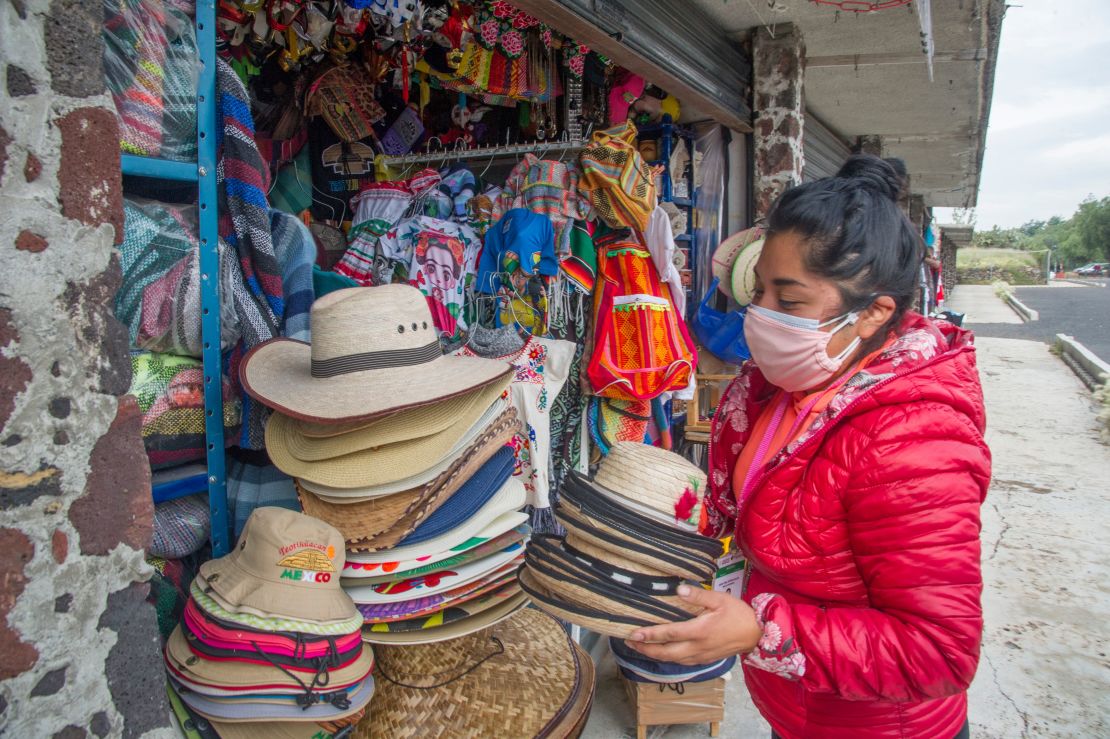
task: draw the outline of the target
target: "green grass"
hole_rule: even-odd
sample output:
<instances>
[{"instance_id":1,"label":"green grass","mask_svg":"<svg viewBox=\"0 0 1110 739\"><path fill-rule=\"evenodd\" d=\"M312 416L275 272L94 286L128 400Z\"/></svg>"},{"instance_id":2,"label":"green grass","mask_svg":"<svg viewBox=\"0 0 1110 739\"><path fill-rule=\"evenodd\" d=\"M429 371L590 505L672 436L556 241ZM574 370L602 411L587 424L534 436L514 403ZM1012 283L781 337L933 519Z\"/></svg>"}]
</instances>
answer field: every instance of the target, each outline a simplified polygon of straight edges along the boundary
<instances>
[{"instance_id":1,"label":"green grass","mask_svg":"<svg viewBox=\"0 0 1110 739\"><path fill-rule=\"evenodd\" d=\"M957 253L957 268L983 268L1010 269L1014 267L1029 266L1043 269L1044 263L1044 255L1031 253L1015 249L994 249L971 247L959 249Z\"/></svg>"},{"instance_id":2,"label":"green grass","mask_svg":"<svg viewBox=\"0 0 1110 739\"><path fill-rule=\"evenodd\" d=\"M968 247L957 251L957 281L962 284L991 284L1000 280L1011 285L1023 285L1044 284L1044 255L1013 249Z\"/></svg>"}]
</instances>

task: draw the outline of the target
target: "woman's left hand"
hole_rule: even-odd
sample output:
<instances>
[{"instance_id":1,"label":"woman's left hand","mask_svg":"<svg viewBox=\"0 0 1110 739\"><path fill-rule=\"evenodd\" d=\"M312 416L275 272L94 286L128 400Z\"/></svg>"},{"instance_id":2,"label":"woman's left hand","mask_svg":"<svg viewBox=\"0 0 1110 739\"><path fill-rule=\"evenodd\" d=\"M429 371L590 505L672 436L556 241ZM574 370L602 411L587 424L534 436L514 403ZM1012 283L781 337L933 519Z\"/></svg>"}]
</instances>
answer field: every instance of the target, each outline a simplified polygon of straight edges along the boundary
<instances>
[{"instance_id":1,"label":"woman's left hand","mask_svg":"<svg viewBox=\"0 0 1110 739\"><path fill-rule=\"evenodd\" d=\"M687 621L642 628L635 631L627 641L628 645L651 659L687 665L705 664L754 650L762 634L752 608L743 601L728 594L683 585L678 588L678 595L688 603L704 607L705 611L696 617Z\"/></svg>"}]
</instances>

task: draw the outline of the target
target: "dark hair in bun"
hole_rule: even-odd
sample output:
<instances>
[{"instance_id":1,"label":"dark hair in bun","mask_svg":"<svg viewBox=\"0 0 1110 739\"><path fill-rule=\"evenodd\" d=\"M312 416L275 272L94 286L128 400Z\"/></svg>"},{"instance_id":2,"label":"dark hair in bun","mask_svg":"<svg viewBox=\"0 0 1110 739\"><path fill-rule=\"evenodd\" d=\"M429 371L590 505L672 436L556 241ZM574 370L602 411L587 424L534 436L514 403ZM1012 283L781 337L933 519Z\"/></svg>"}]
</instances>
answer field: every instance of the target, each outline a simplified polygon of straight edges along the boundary
<instances>
[{"instance_id":1,"label":"dark hair in bun","mask_svg":"<svg viewBox=\"0 0 1110 739\"><path fill-rule=\"evenodd\" d=\"M768 216L768 233L794 231L809 247L806 262L808 270L838 283L845 311L863 309L880 294L894 298L896 309L887 328L892 328L913 304L919 284L919 272L924 252L921 237L896 203L905 181L888 162L870 155L854 155L846 161L836 176L809 182L786 191L775 203Z\"/></svg>"}]
</instances>

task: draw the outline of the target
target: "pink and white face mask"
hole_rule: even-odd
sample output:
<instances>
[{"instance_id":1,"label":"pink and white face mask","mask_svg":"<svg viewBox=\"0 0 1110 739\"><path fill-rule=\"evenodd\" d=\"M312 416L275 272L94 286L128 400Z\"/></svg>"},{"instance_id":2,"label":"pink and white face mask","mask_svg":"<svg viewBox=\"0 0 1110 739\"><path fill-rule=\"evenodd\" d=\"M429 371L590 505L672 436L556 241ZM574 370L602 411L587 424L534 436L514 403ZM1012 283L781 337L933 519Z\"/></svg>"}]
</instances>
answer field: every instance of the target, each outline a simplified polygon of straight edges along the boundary
<instances>
[{"instance_id":1,"label":"pink and white face mask","mask_svg":"<svg viewBox=\"0 0 1110 739\"><path fill-rule=\"evenodd\" d=\"M851 312L824 322L814 319L802 318L766 309L751 303L748 307L744 325L745 338L753 358L768 381L788 392L795 392L821 386L830 380L861 343L859 335L836 357L829 357L827 347L833 335L845 327L856 323L860 314ZM821 330L828 326L834 326L830 331Z\"/></svg>"}]
</instances>

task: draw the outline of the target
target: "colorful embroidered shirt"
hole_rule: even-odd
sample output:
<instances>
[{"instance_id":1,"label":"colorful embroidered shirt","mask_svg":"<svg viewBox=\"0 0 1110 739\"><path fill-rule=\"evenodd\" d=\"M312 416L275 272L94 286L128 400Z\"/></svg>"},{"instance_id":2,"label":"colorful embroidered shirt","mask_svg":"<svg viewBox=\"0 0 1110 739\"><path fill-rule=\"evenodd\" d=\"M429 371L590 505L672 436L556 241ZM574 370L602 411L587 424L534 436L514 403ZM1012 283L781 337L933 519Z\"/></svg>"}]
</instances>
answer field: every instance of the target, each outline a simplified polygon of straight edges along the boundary
<instances>
[{"instance_id":1,"label":"colorful embroidered shirt","mask_svg":"<svg viewBox=\"0 0 1110 739\"><path fill-rule=\"evenodd\" d=\"M579 191L579 171L576 163L551 160L541 160L529 152L511 172L501 193L494 204L494 219L499 218L513 209L522 208L549 217L555 229L557 252L562 256L570 252L571 227L573 220L586 220L591 212L589 202Z\"/></svg>"},{"instance_id":2,"label":"colorful embroidered shirt","mask_svg":"<svg viewBox=\"0 0 1110 739\"><path fill-rule=\"evenodd\" d=\"M502 287L500 274L516 272L517 268L527 275L555 276L558 270L554 249L554 233L551 221L547 216L535 214L525 209L518 208L508 212L486 233L485 244L478 267L478 279L477 292L495 295Z\"/></svg>"},{"instance_id":3,"label":"colorful embroidered shirt","mask_svg":"<svg viewBox=\"0 0 1110 739\"><path fill-rule=\"evenodd\" d=\"M515 462L514 475L521 477L528 494L528 504L536 508L550 508L550 494L549 459L551 452L551 440L550 407L566 382L576 348L574 342L531 337L520 350L511 354L494 358L513 364L515 375L510 389L511 399L524 425L524 431L516 435L511 443L514 449ZM473 347L465 346L455 354L465 356L480 356Z\"/></svg>"},{"instance_id":4,"label":"colorful embroidered shirt","mask_svg":"<svg viewBox=\"0 0 1110 739\"><path fill-rule=\"evenodd\" d=\"M473 279L482 242L469 227L425 216L419 216L404 221L383 235L377 245L377 256L391 267L397 279L418 287L426 297L441 338L450 340L458 337L465 325L462 315L466 287Z\"/></svg>"}]
</instances>

